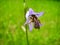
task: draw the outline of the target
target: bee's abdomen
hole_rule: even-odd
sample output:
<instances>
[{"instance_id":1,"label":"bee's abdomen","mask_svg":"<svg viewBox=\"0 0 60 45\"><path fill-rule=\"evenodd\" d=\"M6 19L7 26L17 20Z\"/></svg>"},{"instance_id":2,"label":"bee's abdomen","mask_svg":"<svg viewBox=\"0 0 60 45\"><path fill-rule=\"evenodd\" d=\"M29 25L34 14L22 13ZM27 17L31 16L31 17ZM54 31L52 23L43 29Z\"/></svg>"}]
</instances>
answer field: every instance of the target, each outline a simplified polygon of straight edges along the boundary
<instances>
[{"instance_id":1,"label":"bee's abdomen","mask_svg":"<svg viewBox=\"0 0 60 45\"><path fill-rule=\"evenodd\" d=\"M38 20L36 23L35 21L34 27L38 29L40 29L40 26Z\"/></svg>"}]
</instances>

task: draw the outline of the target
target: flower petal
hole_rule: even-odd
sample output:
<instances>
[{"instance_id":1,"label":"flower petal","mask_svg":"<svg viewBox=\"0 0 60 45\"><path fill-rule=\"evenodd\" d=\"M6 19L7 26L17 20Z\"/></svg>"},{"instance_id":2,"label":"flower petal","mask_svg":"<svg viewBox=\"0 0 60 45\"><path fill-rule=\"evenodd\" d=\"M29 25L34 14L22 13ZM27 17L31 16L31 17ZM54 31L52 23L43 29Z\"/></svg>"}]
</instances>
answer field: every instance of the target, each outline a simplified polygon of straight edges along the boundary
<instances>
[{"instance_id":1,"label":"flower petal","mask_svg":"<svg viewBox=\"0 0 60 45\"><path fill-rule=\"evenodd\" d=\"M28 23L30 31L32 31L33 27L34 29L33 23L30 23L29 25Z\"/></svg>"},{"instance_id":2,"label":"flower petal","mask_svg":"<svg viewBox=\"0 0 60 45\"><path fill-rule=\"evenodd\" d=\"M35 14L35 13L32 9L31 7L29 10L29 15Z\"/></svg>"},{"instance_id":3,"label":"flower petal","mask_svg":"<svg viewBox=\"0 0 60 45\"><path fill-rule=\"evenodd\" d=\"M39 17L43 15L45 13L43 12L39 12L41 13L36 13L36 16Z\"/></svg>"}]
</instances>

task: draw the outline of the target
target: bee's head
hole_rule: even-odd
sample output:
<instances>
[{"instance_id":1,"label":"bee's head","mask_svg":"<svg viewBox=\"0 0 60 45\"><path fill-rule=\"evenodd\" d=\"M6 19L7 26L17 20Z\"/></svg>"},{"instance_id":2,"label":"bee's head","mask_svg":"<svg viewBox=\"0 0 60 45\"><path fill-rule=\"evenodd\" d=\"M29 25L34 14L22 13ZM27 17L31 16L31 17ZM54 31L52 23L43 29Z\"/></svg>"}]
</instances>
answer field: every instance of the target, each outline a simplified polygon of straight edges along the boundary
<instances>
[{"instance_id":1,"label":"bee's head","mask_svg":"<svg viewBox=\"0 0 60 45\"><path fill-rule=\"evenodd\" d=\"M37 21L37 17L33 14L29 16L29 19L33 21L33 23L35 18Z\"/></svg>"},{"instance_id":2,"label":"bee's head","mask_svg":"<svg viewBox=\"0 0 60 45\"><path fill-rule=\"evenodd\" d=\"M33 14L28 17L31 19L35 19L33 18L37 19L37 17Z\"/></svg>"},{"instance_id":3,"label":"bee's head","mask_svg":"<svg viewBox=\"0 0 60 45\"><path fill-rule=\"evenodd\" d=\"M36 15L32 14L31 16L32 16L34 20L34 18L37 19Z\"/></svg>"}]
</instances>

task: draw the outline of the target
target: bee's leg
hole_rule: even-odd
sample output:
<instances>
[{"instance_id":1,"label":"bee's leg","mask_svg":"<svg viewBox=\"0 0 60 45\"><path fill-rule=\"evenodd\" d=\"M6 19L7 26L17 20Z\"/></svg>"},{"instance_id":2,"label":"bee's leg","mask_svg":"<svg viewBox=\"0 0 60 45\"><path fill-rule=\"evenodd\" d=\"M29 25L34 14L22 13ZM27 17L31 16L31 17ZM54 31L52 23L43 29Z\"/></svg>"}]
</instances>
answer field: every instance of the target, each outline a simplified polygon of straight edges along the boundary
<instances>
[{"instance_id":1,"label":"bee's leg","mask_svg":"<svg viewBox=\"0 0 60 45\"><path fill-rule=\"evenodd\" d=\"M25 24L24 22L24 27L27 23L28 25L29 20L26 20Z\"/></svg>"}]
</instances>

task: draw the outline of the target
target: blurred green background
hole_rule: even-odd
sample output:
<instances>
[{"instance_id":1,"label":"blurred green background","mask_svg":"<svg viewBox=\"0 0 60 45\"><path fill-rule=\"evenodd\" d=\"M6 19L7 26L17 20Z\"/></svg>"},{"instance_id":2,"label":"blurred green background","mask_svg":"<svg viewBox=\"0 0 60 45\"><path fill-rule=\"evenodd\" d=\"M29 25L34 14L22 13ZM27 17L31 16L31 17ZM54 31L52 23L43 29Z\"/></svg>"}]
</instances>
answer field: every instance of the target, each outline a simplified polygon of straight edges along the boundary
<instances>
[{"instance_id":1,"label":"blurred green background","mask_svg":"<svg viewBox=\"0 0 60 45\"><path fill-rule=\"evenodd\" d=\"M43 25L43 27L42 25L40 30L34 29L33 29L31 33L27 27L28 33L28 37L29 45L60 45L60 25L59 27L60 23L59 25L60 21L59 18L60 20L59 16L60 18L59 14L60 16L60 7L59 9L60 5L60 1L58 0L26 0L26 7L31 8L36 12L40 12L43 11L44 13L44 15L39 18L41 22ZM23 25L25 21L25 20L24 16L25 18L24 11L24 4L23 6L24 1L22 0L0 0L0 45L27 45L26 35L26 31L25 33L21 28L21 25Z\"/></svg>"}]
</instances>

